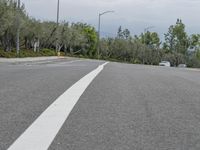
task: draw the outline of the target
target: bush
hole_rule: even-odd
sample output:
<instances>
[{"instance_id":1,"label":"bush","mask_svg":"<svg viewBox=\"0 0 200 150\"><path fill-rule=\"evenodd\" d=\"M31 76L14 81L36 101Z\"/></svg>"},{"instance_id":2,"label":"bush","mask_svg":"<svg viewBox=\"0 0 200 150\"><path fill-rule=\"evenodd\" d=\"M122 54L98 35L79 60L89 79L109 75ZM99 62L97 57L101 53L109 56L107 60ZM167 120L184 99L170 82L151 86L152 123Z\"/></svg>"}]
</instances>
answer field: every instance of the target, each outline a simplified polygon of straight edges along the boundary
<instances>
[{"instance_id":1,"label":"bush","mask_svg":"<svg viewBox=\"0 0 200 150\"><path fill-rule=\"evenodd\" d=\"M10 58L14 58L18 56L17 55L16 52L12 51L8 52L2 51L4 50L0 50L0 57Z\"/></svg>"},{"instance_id":2,"label":"bush","mask_svg":"<svg viewBox=\"0 0 200 150\"><path fill-rule=\"evenodd\" d=\"M35 57L40 56L38 54L30 50L21 50L19 54L20 59L21 58L28 57Z\"/></svg>"},{"instance_id":3,"label":"bush","mask_svg":"<svg viewBox=\"0 0 200 150\"><path fill-rule=\"evenodd\" d=\"M57 55L55 51L56 50L47 49L43 49L41 50L40 50L39 54L42 56L53 56Z\"/></svg>"},{"instance_id":4,"label":"bush","mask_svg":"<svg viewBox=\"0 0 200 150\"><path fill-rule=\"evenodd\" d=\"M187 66L190 67L196 68L200 68L200 60L198 58L194 57L192 58L190 58L187 63Z\"/></svg>"},{"instance_id":5,"label":"bush","mask_svg":"<svg viewBox=\"0 0 200 150\"><path fill-rule=\"evenodd\" d=\"M21 50L18 56L16 52L17 51L12 51L6 52L2 50L0 50L0 57L9 58L14 58L18 57L22 58L27 57L32 57L47 56L55 56L57 55L55 51L53 50L47 49L43 49L38 52L35 52L31 50ZM63 55L63 54L64 53L60 54Z\"/></svg>"}]
</instances>

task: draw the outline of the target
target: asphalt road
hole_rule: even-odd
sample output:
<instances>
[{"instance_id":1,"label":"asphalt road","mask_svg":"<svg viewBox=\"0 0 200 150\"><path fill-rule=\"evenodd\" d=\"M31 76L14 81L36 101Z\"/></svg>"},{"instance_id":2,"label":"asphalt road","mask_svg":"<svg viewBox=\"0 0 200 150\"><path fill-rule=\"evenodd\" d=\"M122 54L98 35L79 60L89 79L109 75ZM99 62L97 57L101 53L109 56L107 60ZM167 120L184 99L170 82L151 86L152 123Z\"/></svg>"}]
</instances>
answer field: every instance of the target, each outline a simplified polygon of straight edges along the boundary
<instances>
[{"instance_id":1,"label":"asphalt road","mask_svg":"<svg viewBox=\"0 0 200 150\"><path fill-rule=\"evenodd\" d=\"M99 75L94 80L89 86L80 98L52 143L48 150L200 150L200 71L196 70L179 69L115 63L109 63ZM0 149L3 150L8 148L36 119L36 118L64 92L76 82L104 62L94 61L96 60L74 60L63 59L57 60L34 62L10 63L4 63L0 64Z\"/></svg>"}]
</instances>

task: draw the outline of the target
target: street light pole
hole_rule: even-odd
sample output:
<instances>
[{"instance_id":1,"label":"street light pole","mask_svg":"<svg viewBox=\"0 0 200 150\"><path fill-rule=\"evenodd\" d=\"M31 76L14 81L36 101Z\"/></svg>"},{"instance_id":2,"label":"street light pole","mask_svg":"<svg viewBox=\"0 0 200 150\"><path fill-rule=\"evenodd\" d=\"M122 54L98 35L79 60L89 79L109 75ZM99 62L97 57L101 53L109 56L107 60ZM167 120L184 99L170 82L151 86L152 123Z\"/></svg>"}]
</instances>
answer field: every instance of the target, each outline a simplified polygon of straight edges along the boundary
<instances>
[{"instance_id":1,"label":"street light pole","mask_svg":"<svg viewBox=\"0 0 200 150\"><path fill-rule=\"evenodd\" d=\"M60 5L60 0L58 0L57 5L57 27L59 23L59 17Z\"/></svg>"},{"instance_id":2,"label":"street light pole","mask_svg":"<svg viewBox=\"0 0 200 150\"><path fill-rule=\"evenodd\" d=\"M97 53L98 59L99 61L99 57L100 45L100 29L101 19L101 15L99 14L98 28L98 37L97 41L98 39L97 44L97 52L98 54Z\"/></svg>"},{"instance_id":3,"label":"street light pole","mask_svg":"<svg viewBox=\"0 0 200 150\"><path fill-rule=\"evenodd\" d=\"M100 38L101 24L101 16L108 13L112 13L115 11L106 11L102 13L99 13L98 27L98 34L97 45L97 49L98 61L100 58Z\"/></svg>"},{"instance_id":4,"label":"street light pole","mask_svg":"<svg viewBox=\"0 0 200 150\"><path fill-rule=\"evenodd\" d=\"M56 24L57 22L56 29L56 51L58 54L59 56L59 52L58 41L58 32L59 22L59 18L60 4L60 0L58 0L57 3L57 20Z\"/></svg>"},{"instance_id":5,"label":"street light pole","mask_svg":"<svg viewBox=\"0 0 200 150\"><path fill-rule=\"evenodd\" d=\"M20 47L20 42L19 44L20 41L19 40L20 36L19 38L20 34L20 15L19 17L20 13L19 15L20 11L20 0L18 0L17 5L17 28L16 41L16 47L17 55L19 55Z\"/></svg>"}]
</instances>

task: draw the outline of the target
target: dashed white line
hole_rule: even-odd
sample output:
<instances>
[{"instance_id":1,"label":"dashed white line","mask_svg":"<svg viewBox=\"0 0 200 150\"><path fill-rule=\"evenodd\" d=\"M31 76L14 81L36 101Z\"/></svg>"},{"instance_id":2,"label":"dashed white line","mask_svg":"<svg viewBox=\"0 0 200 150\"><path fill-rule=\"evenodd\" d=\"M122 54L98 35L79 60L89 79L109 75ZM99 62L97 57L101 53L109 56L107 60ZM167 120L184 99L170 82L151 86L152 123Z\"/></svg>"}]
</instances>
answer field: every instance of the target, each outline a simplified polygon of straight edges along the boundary
<instances>
[{"instance_id":1,"label":"dashed white line","mask_svg":"<svg viewBox=\"0 0 200 150\"><path fill-rule=\"evenodd\" d=\"M104 68L104 66L108 64L108 62L107 62L97 68L85 76L73 85L65 92L52 104L46 109L20 137L10 146L8 150L47 150L67 118L73 108L81 96L90 84L95 78Z\"/></svg>"}]
</instances>

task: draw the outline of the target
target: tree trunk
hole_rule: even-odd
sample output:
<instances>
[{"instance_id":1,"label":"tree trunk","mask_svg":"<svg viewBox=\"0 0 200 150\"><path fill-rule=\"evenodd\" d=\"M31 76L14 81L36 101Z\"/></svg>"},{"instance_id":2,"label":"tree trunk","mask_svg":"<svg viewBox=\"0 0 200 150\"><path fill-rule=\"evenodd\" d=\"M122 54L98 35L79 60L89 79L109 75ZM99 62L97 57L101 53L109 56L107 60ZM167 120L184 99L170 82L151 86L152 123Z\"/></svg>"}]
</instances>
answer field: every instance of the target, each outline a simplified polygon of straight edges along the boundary
<instances>
[{"instance_id":1,"label":"tree trunk","mask_svg":"<svg viewBox=\"0 0 200 150\"><path fill-rule=\"evenodd\" d=\"M70 47L69 50L70 48L70 54L74 55L73 54L74 52L73 53L73 48Z\"/></svg>"},{"instance_id":2,"label":"tree trunk","mask_svg":"<svg viewBox=\"0 0 200 150\"><path fill-rule=\"evenodd\" d=\"M34 52L37 52L37 42L34 42Z\"/></svg>"}]
</instances>

